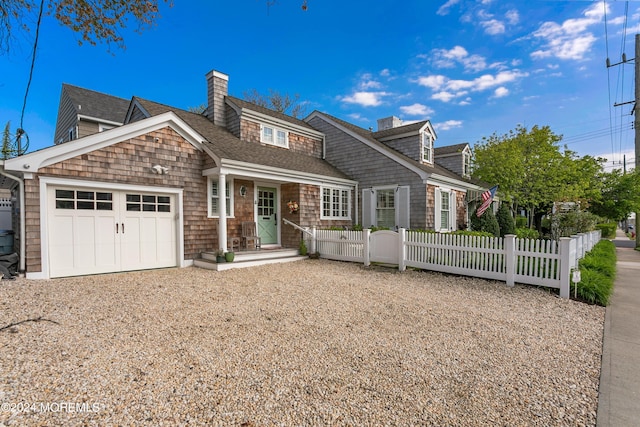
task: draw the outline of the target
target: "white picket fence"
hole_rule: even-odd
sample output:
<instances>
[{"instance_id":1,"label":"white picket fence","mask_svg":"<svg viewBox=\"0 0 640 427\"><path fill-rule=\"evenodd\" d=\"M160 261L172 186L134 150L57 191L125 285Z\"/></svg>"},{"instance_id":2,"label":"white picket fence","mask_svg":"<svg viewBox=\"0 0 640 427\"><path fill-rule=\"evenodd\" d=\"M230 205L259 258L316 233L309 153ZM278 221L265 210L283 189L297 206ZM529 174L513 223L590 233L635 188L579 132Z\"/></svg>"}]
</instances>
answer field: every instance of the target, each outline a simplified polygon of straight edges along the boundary
<instances>
[{"instance_id":1,"label":"white picket fence","mask_svg":"<svg viewBox=\"0 0 640 427\"><path fill-rule=\"evenodd\" d=\"M502 238L408 231L401 228L399 232L379 231L372 233L368 229L361 231L322 230L312 229L312 246L323 258L346 261L363 262L366 266L373 262L397 265L402 272L408 267L504 281L510 286L518 283L544 286L560 289L560 297L569 298L570 276L577 263L601 238L600 231L580 234L569 238L561 238L559 242L552 240L519 239L514 235L508 235Z\"/></svg>"}]
</instances>

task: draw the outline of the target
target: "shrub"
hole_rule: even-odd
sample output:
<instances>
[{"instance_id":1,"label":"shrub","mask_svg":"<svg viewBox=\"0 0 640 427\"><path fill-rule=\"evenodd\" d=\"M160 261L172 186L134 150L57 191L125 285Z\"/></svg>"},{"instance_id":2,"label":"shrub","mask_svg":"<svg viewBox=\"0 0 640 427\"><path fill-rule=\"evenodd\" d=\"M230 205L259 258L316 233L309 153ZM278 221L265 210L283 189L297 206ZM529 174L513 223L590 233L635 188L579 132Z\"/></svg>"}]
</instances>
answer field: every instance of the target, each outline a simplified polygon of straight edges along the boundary
<instances>
[{"instance_id":1,"label":"shrub","mask_svg":"<svg viewBox=\"0 0 640 427\"><path fill-rule=\"evenodd\" d=\"M607 239L611 239L615 238L617 226L618 225L614 222L610 222L608 223L604 223L596 224L596 229L600 229L602 233L602 237Z\"/></svg>"},{"instance_id":2,"label":"shrub","mask_svg":"<svg viewBox=\"0 0 640 427\"><path fill-rule=\"evenodd\" d=\"M614 244L608 240L601 240L584 258L579 261L579 266L581 277L581 281L576 284L574 284L578 298L586 302L603 306L607 306L609 302L613 289L616 272L616 254Z\"/></svg>"},{"instance_id":3,"label":"shrub","mask_svg":"<svg viewBox=\"0 0 640 427\"><path fill-rule=\"evenodd\" d=\"M489 208L478 218L475 210L471 217L471 230L476 231L484 231L490 233L494 236L499 237L500 235L500 229L496 217L491 208Z\"/></svg>"},{"instance_id":4,"label":"shrub","mask_svg":"<svg viewBox=\"0 0 640 427\"><path fill-rule=\"evenodd\" d=\"M530 239L537 239L540 237L538 231L534 229L526 228L516 228L515 233L517 237L523 239L523 238Z\"/></svg>"},{"instance_id":5,"label":"shrub","mask_svg":"<svg viewBox=\"0 0 640 427\"><path fill-rule=\"evenodd\" d=\"M518 215L520 216L517 216L515 221L516 223L516 228L526 228L527 226L527 217Z\"/></svg>"},{"instance_id":6,"label":"shrub","mask_svg":"<svg viewBox=\"0 0 640 427\"><path fill-rule=\"evenodd\" d=\"M503 202L500 206L496 215L496 217L499 227L500 232L500 236L503 237L508 234L514 234L515 230L515 223L510 211L508 204Z\"/></svg>"},{"instance_id":7,"label":"shrub","mask_svg":"<svg viewBox=\"0 0 640 427\"><path fill-rule=\"evenodd\" d=\"M560 213L553 215L551 223L552 235L554 239L558 239L561 237L568 237L575 234L594 230L596 224L600 218L590 212L582 211L570 211L568 212Z\"/></svg>"},{"instance_id":8,"label":"shrub","mask_svg":"<svg viewBox=\"0 0 640 427\"><path fill-rule=\"evenodd\" d=\"M461 231L456 231L449 234L458 235L472 236L487 237L495 237L492 233L483 231L477 231L459 230Z\"/></svg>"}]
</instances>

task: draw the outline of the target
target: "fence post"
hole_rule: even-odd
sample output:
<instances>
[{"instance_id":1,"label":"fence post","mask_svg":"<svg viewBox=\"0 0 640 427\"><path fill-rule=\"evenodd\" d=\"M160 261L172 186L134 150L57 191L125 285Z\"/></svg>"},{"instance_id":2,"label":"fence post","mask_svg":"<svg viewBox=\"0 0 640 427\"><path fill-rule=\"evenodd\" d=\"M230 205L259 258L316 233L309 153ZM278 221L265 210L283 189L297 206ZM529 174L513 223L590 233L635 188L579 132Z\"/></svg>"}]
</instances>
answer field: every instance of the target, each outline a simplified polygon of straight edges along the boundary
<instances>
[{"instance_id":1,"label":"fence post","mask_svg":"<svg viewBox=\"0 0 640 427\"><path fill-rule=\"evenodd\" d=\"M570 279L571 271L575 264L576 260L577 244L576 240L568 237L562 237L560 240L559 256L560 268L560 298L569 298L570 294Z\"/></svg>"},{"instance_id":2,"label":"fence post","mask_svg":"<svg viewBox=\"0 0 640 427\"><path fill-rule=\"evenodd\" d=\"M506 282L507 286L513 287L515 284L515 270L516 262L515 247L515 243L516 235L510 234L504 236L504 255L506 271Z\"/></svg>"},{"instance_id":3,"label":"fence post","mask_svg":"<svg viewBox=\"0 0 640 427\"><path fill-rule=\"evenodd\" d=\"M399 253L399 271L406 271L406 250L405 246L406 236L406 231L404 228L400 228L399 231L399 249L398 247Z\"/></svg>"},{"instance_id":4,"label":"fence post","mask_svg":"<svg viewBox=\"0 0 640 427\"><path fill-rule=\"evenodd\" d=\"M315 254L316 252L317 243L316 240L316 228L317 227L313 226L311 232L312 232L311 241L310 247L311 253Z\"/></svg>"},{"instance_id":5,"label":"fence post","mask_svg":"<svg viewBox=\"0 0 640 427\"><path fill-rule=\"evenodd\" d=\"M370 237L371 231L369 228L365 228L362 232L363 240L363 251L364 265L366 266L370 266Z\"/></svg>"}]
</instances>

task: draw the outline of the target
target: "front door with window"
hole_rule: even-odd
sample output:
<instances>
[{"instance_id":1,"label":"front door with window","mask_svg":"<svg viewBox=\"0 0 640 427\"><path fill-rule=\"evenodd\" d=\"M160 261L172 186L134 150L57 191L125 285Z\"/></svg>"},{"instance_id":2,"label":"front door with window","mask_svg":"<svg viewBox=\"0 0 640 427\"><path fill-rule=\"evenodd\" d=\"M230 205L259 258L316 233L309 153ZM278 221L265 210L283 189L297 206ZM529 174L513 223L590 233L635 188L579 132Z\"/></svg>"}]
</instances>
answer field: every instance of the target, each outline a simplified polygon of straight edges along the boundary
<instances>
[{"instance_id":1,"label":"front door with window","mask_svg":"<svg viewBox=\"0 0 640 427\"><path fill-rule=\"evenodd\" d=\"M278 244L277 204L277 188L262 187L258 187L257 222L258 235L260 236L262 245L269 244Z\"/></svg>"}]
</instances>

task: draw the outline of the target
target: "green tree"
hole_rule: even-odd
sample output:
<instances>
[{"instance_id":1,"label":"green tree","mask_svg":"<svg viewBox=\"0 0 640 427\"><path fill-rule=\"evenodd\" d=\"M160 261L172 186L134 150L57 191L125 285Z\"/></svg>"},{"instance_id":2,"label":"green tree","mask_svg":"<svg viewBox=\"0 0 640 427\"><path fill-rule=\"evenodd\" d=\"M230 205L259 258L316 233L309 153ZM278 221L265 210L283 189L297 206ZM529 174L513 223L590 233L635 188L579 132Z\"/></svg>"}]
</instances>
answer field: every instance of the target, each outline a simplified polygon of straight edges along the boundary
<instances>
[{"instance_id":1,"label":"green tree","mask_svg":"<svg viewBox=\"0 0 640 427\"><path fill-rule=\"evenodd\" d=\"M522 208L528 209L530 218L537 218L536 225L540 228L540 217L552 208L554 202L590 200L597 192L596 178L602 167L602 160L587 156L580 158L570 150L561 151L559 144L561 136L554 134L548 126L541 127L535 126L530 130L519 125L515 130L500 136L496 134L483 138L474 148L474 167L473 176L488 183L499 185L501 198L512 204L514 212Z\"/></svg>"},{"instance_id":2,"label":"green tree","mask_svg":"<svg viewBox=\"0 0 640 427\"><path fill-rule=\"evenodd\" d=\"M498 223L500 232L500 236L503 237L508 234L515 234L515 222L508 203L502 202L498 210L496 215L496 219Z\"/></svg>"},{"instance_id":3,"label":"green tree","mask_svg":"<svg viewBox=\"0 0 640 427\"><path fill-rule=\"evenodd\" d=\"M287 114L295 118L300 118L305 114L306 110L305 104L299 101L300 97L298 93L291 96L288 94L282 94L276 90L270 89L268 95L261 94L255 89L243 92L244 100L262 107L266 108L285 114Z\"/></svg>"},{"instance_id":4,"label":"green tree","mask_svg":"<svg viewBox=\"0 0 640 427\"><path fill-rule=\"evenodd\" d=\"M10 132L10 121L8 121L3 132L2 137L1 157L3 161L12 157L13 149L11 141Z\"/></svg>"},{"instance_id":5,"label":"green tree","mask_svg":"<svg viewBox=\"0 0 640 427\"><path fill-rule=\"evenodd\" d=\"M160 2L172 3L168 0L93 0L89 1L67 0L1 0L0 5L0 51L9 52L11 45L17 40L20 33L34 31L40 12L46 17L52 17L62 25L67 27L79 35L78 44L87 43L94 45L98 43L114 44L120 48L125 48L124 39L120 31L126 28L132 17L136 27L136 31L140 32L152 26L160 16L158 6Z\"/></svg>"},{"instance_id":6,"label":"green tree","mask_svg":"<svg viewBox=\"0 0 640 427\"><path fill-rule=\"evenodd\" d=\"M640 172L636 168L633 173L624 174L619 170L614 170L608 173L602 173L601 176L602 185L600 191L601 197L593 201L588 210L593 213L604 218L616 221L620 221L626 219L630 213L640 211Z\"/></svg>"}]
</instances>

